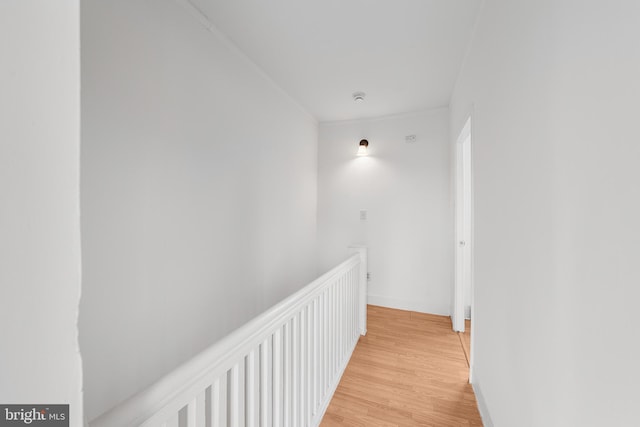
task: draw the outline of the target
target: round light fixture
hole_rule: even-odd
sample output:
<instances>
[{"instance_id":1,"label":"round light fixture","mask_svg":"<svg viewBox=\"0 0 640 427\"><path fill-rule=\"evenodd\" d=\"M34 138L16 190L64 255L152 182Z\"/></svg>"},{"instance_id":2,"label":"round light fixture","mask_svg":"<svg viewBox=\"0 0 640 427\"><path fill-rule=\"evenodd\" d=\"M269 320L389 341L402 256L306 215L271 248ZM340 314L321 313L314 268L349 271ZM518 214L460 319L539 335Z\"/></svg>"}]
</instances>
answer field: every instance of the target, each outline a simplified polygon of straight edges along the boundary
<instances>
[{"instance_id":1,"label":"round light fixture","mask_svg":"<svg viewBox=\"0 0 640 427\"><path fill-rule=\"evenodd\" d=\"M366 95L364 92L354 92L352 95L354 101L358 103L359 103L363 102Z\"/></svg>"}]
</instances>

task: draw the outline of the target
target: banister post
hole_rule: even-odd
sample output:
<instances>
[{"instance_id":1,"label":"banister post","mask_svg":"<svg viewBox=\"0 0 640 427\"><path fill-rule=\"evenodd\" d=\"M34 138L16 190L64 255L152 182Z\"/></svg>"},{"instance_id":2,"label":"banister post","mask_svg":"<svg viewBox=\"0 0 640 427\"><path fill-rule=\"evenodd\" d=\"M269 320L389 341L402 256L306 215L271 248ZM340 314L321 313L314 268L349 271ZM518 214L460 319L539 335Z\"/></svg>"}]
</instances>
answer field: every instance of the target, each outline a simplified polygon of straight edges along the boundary
<instances>
[{"instance_id":1,"label":"banister post","mask_svg":"<svg viewBox=\"0 0 640 427\"><path fill-rule=\"evenodd\" d=\"M348 248L358 253L360 257L359 274L359 325L360 333L363 337L367 332L367 296L368 254L368 250L367 246L361 245L352 245Z\"/></svg>"}]
</instances>

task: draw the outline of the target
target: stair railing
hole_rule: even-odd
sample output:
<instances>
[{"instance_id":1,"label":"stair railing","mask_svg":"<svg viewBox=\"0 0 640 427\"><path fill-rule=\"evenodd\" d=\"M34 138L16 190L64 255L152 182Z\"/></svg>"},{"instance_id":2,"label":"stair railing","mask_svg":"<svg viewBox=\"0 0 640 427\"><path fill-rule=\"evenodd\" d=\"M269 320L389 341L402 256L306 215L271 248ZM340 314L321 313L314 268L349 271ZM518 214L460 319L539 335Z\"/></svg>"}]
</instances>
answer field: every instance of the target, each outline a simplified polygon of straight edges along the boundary
<instances>
[{"instance_id":1,"label":"stair railing","mask_svg":"<svg viewBox=\"0 0 640 427\"><path fill-rule=\"evenodd\" d=\"M366 334L367 248L360 246L353 246L355 253L341 264L216 343L151 386L91 422L90 427L299 427L314 427L319 425L361 334Z\"/></svg>"}]
</instances>

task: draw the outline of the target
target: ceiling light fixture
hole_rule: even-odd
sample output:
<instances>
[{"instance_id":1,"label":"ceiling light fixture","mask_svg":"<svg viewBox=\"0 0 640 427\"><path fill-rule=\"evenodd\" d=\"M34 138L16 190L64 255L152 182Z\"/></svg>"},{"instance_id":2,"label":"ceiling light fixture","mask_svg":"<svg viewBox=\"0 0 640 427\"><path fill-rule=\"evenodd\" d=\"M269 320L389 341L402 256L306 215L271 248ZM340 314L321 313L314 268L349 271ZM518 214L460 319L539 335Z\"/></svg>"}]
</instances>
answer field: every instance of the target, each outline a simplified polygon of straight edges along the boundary
<instances>
[{"instance_id":1,"label":"ceiling light fixture","mask_svg":"<svg viewBox=\"0 0 640 427\"><path fill-rule=\"evenodd\" d=\"M366 95L364 92L354 92L352 95L354 101L358 103L359 103L363 102Z\"/></svg>"},{"instance_id":2,"label":"ceiling light fixture","mask_svg":"<svg viewBox=\"0 0 640 427\"><path fill-rule=\"evenodd\" d=\"M362 139L359 143L359 147L357 153L358 156L366 156L368 151L368 146L369 144L367 140L366 139Z\"/></svg>"}]
</instances>

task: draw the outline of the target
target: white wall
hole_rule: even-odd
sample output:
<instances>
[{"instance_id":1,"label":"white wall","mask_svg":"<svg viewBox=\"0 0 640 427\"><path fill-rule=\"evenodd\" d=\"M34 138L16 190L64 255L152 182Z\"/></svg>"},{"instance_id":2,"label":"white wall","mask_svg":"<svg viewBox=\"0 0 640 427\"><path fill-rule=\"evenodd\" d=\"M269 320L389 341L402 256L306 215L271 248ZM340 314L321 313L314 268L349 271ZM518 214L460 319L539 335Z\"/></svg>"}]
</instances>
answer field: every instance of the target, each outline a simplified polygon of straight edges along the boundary
<instances>
[{"instance_id":1,"label":"white wall","mask_svg":"<svg viewBox=\"0 0 640 427\"><path fill-rule=\"evenodd\" d=\"M475 378L495 426L637 426L637 385L640 381L638 332L635 328L640 290L640 270L637 265L640 242L640 167L640 148L637 128L640 64L640 3L631 1L606 2L557 0L539 1L487 0L464 68L452 99L452 135L456 135L471 111L475 177Z\"/></svg>"},{"instance_id":2,"label":"white wall","mask_svg":"<svg viewBox=\"0 0 640 427\"><path fill-rule=\"evenodd\" d=\"M85 367L86 410L90 420L152 382L221 337L315 278L317 123L223 39L208 30L176 0L108 1L90 0L82 3L82 111L83 115L82 186L84 285L81 307L80 335Z\"/></svg>"},{"instance_id":3,"label":"white wall","mask_svg":"<svg viewBox=\"0 0 640 427\"><path fill-rule=\"evenodd\" d=\"M0 86L0 194L3 202L0 211L0 322L2 330L0 341L0 402L20 404L70 404L71 426L82 426L82 376L76 325L80 286L79 154L80 136L79 74L80 70L79 2L73 0L54 2L23 0L6 0L0 3Z\"/></svg>"},{"instance_id":4,"label":"white wall","mask_svg":"<svg viewBox=\"0 0 640 427\"><path fill-rule=\"evenodd\" d=\"M453 271L453 214L450 196L449 117L447 108L378 119L343 122L325 123L320 125L318 168L318 238L321 269L327 270L347 254L347 246L354 243L363 243L369 246L369 302L373 304L439 314L449 314ZM370 155L366 157L355 156L361 138L368 138ZM410 144L405 142L406 135L417 135L417 142ZM367 210L367 220L360 221L360 210Z\"/></svg>"}]
</instances>

